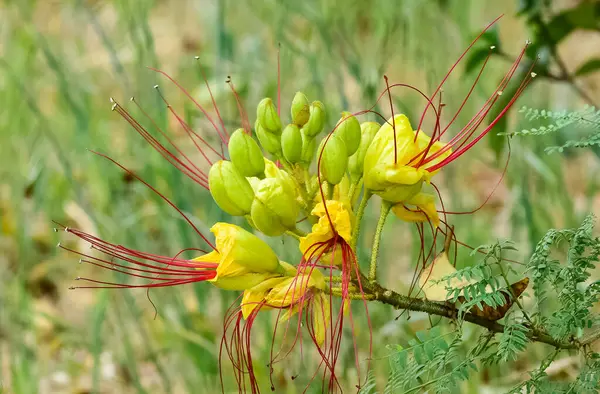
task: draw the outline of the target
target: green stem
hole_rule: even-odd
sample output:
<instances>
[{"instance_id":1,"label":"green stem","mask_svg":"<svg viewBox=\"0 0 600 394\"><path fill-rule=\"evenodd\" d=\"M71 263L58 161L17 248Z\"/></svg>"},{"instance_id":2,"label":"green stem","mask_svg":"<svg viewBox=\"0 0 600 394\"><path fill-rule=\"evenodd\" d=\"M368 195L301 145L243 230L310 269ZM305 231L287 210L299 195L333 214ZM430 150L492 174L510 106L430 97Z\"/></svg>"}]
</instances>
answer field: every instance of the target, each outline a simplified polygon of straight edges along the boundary
<instances>
[{"instance_id":1,"label":"green stem","mask_svg":"<svg viewBox=\"0 0 600 394\"><path fill-rule=\"evenodd\" d=\"M365 191L357 211L356 216L355 225L353 230L352 237L350 244L352 251L356 254L356 247L358 239L360 232L362 221L367 204L369 200L372 195L371 191L365 189Z\"/></svg>"},{"instance_id":2,"label":"green stem","mask_svg":"<svg viewBox=\"0 0 600 394\"><path fill-rule=\"evenodd\" d=\"M302 237L306 236L307 234L301 230L300 230L296 228L295 229L286 231L285 234L297 239L298 240Z\"/></svg>"},{"instance_id":3,"label":"green stem","mask_svg":"<svg viewBox=\"0 0 600 394\"><path fill-rule=\"evenodd\" d=\"M371 261L370 263L369 276L368 278L370 282L375 282L376 278L377 264L378 260L379 248L380 243L384 225L387 217L392 207L392 203L383 200L381 208L380 217L377 226L372 247Z\"/></svg>"}]
</instances>

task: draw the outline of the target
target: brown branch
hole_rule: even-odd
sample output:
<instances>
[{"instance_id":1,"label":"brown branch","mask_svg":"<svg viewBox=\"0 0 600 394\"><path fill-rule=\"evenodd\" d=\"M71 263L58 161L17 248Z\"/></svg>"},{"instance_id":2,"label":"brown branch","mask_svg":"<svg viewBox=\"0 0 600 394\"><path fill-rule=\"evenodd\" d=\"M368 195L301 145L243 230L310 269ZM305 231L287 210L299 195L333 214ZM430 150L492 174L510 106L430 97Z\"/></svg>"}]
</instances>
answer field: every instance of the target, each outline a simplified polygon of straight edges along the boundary
<instances>
[{"instance_id":1,"label":"brown branch","mask_svg":"<svg viewBox=\"0 0 600 394\"><path fill-rule=\"evenodd\" d=\"M422 299L405 296L391 290L384 288L377 283L368 282L365 277L362 281L363 292L367 299L376 301L393 306L393 308L427 313L433 315L454 319L458 316L459 310L456 306L449 303L430 301ZM578 340L575 339L563 341L559 341L551 337L548 333L531 327L527 334L530 341L544 343L552 346L558 349L580 349L581 347L589 345L600 338L600 325ZM504 332L504 325L494 321L469 313L463 315L463 320L478 325L496 333L500 333Z\"/></svg>"}]
</instances>

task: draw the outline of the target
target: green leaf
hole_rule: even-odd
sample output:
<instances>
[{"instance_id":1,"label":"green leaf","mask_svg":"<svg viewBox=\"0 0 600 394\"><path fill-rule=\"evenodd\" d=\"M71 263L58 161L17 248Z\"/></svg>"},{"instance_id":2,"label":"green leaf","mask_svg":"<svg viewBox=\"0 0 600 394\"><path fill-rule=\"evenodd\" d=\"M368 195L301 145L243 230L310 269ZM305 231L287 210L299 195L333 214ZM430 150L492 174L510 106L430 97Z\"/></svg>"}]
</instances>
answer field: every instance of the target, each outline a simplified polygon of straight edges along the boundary
<instances>
[{"instance_id":1,"label":"green leaf","mask_svg":"<svg viewBox=\"0 0 600 394\"><path fill-rule=\"evenodd\" d=\"M590 59L580 66L575 73L575 76L581 76L600 70L600 58L592 58L594 59Z\"/></svg>"}]
</instances>

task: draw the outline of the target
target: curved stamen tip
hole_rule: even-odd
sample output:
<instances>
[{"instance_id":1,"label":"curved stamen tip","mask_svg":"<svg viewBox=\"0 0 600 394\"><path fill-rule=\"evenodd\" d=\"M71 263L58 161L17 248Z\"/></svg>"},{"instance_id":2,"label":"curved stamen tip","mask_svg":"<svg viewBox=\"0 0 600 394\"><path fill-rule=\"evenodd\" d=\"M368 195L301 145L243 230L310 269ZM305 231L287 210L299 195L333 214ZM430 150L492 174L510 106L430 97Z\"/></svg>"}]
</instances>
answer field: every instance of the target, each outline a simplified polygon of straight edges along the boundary
<instances>
[{"instance_id":1,"label":"curved stamen tip","mask_svg":"<svg viewBox=\"0 0 600 394\"><path fill-rule=\"evenodd\" d=\"M54 233L55 232L58 232L58 228L53 228Z\"/></svg>"},{"instance_id":2,"label":"curved stamen tip","mask_svg":"<svg viewBox=\"0 0 600 394\"><path fill-rule=\"evenodd\" d=\"M526 47L527 46L531 44L533 42L529 39L528 38L525 42Z\"/></svg>"},{"instance_id":3,"label":"curved stamen tip","mask_svg":"<svg viewBox=\"0 0 600 394\"><path fill-rule=\"evenodd\" d=\"M78 263L79 261L79 264L82 264L83 263L83 259L79 259Z\"/></svg>"},{"instance_id":4,"label":"curved stamen tip","mask_svg":"<svg viewBox=\"0 0 600 394\"><path fill-rule=\"evenodd\" d=\"M79 276L74 279L76 280L81 280L81 277Z\"/></svg>"},{"instance_id":5,"label":"curved stamen tip","mask_svg":"<svg viewBox=\"0 0 600 394\"><path fill-rule=\"evenodd\" d=\"M157 84L153 86L154 89L158 89L159 87L159 85Z\"/></svg>"},{"instance_id":6,"label":"curved stamen tip","mask_svg":"<svg viewBox=\"0 0 600 394\"><path fill-rule=\"evenodd\" d=\"M133 102L135 101L135 97L133 95L131 98L130 96L130 101Z\"/></svg>"},{"instance_id":7,"label":"curved stamen tip","mask_svg":"<svg viewBox=\"0 0 600 394\"><path fill-rule=\"evenodd\" d=\"M499 96L501 96L503 93L503 91L498 91L497 94Z\"/></svg>"},{"instance_id":8,"label":"curved stamen tip","mask_svg":"<svg viewBox=\"0 0 600 394\"><path fill-rule=\"evenodd\" d=\"M114 111L117 107L117 103L114 103L111 107L111 111Z\"/></svg>"},{"instance_id":9,"label":"curved stamen tip","mask_svg":"<svg viewBox=\"0 0 600 394\"><path fill-rule=\"evenodd\" d=\"M497 47L494 45L492 46L490 46L490 50L493 50Z\"/></svg>"},{"instance_id":10,"label":"curved stamen tip","mask_svg":"<svg viewBox=\"0 0 600 394\"><path fill-rule=\"evenodd\" d=\"M198 60L201 58L198 56L194 56L194 59Z\"/></svg>"},{"instance_id":11,"label":"curved stamen tip","mask_svg":"<svg viewBox=\"0 0 600 394\"><path fill-rule=\"evenodd\" d=\"M530 72L532 73L530 74L532 78L534 78L538 75L534 72Z\"/></svg>"},{"instance_id":12,"label":"curved stamen tip","mask_svg":"<svg viewBox=\"0 0 600 394\"><path fill-rule=\"evenodd\" d=\"M115 103L115 100L111 97L109 97L109 101L112 103Z\"/></svg>"},{"instance_id":13,"label":"curved stamen tip","mask_svg":"<svg viewBox=\"0 0 600 394\"><path fill-rule=\"evenodd\" d=\"M61 246L61 244L59 241L56 246L58 248L62 247Z\"/></svg>"},{"instance_id":14,"label":"curved stamen tip","mask_svg":"<svg viewBox=\"0 0 600 394\"><path fill-rule=\"evenodd\" d=\"M65 227L64 230L65 232L69 232L69 227Z\"/></svg>"}]
</instances>

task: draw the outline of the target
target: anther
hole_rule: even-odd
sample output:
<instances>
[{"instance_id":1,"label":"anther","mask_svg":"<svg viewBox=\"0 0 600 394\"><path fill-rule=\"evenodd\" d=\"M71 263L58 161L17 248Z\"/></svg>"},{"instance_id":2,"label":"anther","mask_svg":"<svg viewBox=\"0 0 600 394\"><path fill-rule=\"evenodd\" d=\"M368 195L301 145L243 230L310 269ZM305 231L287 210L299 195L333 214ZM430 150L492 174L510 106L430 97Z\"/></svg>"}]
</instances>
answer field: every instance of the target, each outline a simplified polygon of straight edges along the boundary
<instances>
[{"instance_id":1,"label":"anther","mask_svg":"<svg viewBox=\"0 0 600 394\"><path fill-rule=\"evenodd\" d=\"M532 41L528 39L525 41L525 45L529 45L533 42Z\"/></svg>"},{"instance_id":2,"label":"anther","mask_svg":"<svg viewBox=\"0 0 600 394\"><path fill-rule=\"evenodd\" d=\"M116 109L117 105L116 103L112 105L111 110L112 111L114 111Z\"/></svg>"},{"instance_id":3,"label":"anther","mask_svg":"<svg viewBox=\"0 0 600 394\"><path fill-rule=\"evenodd\" d=\"M494 50L496 47L497 46L490 46L490 50Z\"/></svg>"},{"instance_id":4,"label":"anther","mask_svg":"<svg viewBox=\"0 0 600 394\"><path fill-rule=\"evenodd\" d=\"M74 279L76 280L81 280L81 277L79 276Z\"/></svg>"},{"instance_id":5,"label":"anther","mask_svg":"<svg viewBox=\"0 0 600 394\"><path fill-rule=\"evenodd\" d=\"M79 263L80 265L83 261L83 259L79 259Z\"/></svg>"},{"instance_id":6,"label":"anther","mask_svg":"<svg viewBox=\"0 0 600 394\"><path fill-rule=\"evenodd\" d=\"M201 58L198 56L194 56L194 59L198 60Z\"/></svg>"},{"instance_id":7,"label":"anther","mask_svg":"<svg viewBox=\"0 0 600 394\"><path fill-rule=\"evenodd\" d=\"M110 96L109 100L111 103L115 103L115 100L111 97Z\"/></svg>"},{"instance_id":8,"label":"anther","mask_svg":"<svg viewBox=\"0 0 600 394\"><path fill-rule=\"evenodd\" d=\"M54 232L58 232L58 229L57 228L53 228Z\"/></svg>"},{"instance_id":9,"label":"anther","mask_svg":"<svg viewBox=\"0 0 600 394\"><path fill-rule=\"evenodd\" d=\"M157 85L154 85L153 87L154 89L158 89L159 87L158 83Z\"/></svg>"},{"instance_id":10,"label":"anther","mask_svg":"<svg viewBox=\"0 0 600 394\"><path fill-rule=\"evenodd\" d=\"M72 286L71 286L67 289L72 290L76 289L76 287Z\"/></svg>"},{"instance_id":11,"label":"anther","mask_svg":"<svg viewBox=\"0 0 600 394\"><path fill-rule=\"evenodd\" d=\"M134 102L135 100L134 96L133 95L130 99L131 102Z\"/></svg>"},{"instance_id":12,"label":"anther","mask_svg":"<svg viewBox=\"0 0 600 394\"><path fill-rule=\"evenodd\" d=\"M499 96L501 96L503 93L503 91L498 91L497 94Z\"/></svg>"},{"instance_id":13,"label":"anther","mask_svg":"<svg viewBox=\"0 0 600 394\"><path fill-rule=\"evenodd\" d=\"M62 247L61 246L61 244L59 241L56 246L58 248Z\"/></svg>"},{"instance_id":14,"label":"anther","mask_svg":"<svg viewBox=\"0 0 600 394\"><path fill-rule=\"evenodd\" d=\"M532 73L530 74L532 78L534 78L538 75L534 72L530 72Z\"/></svg>"}]
</instances>

